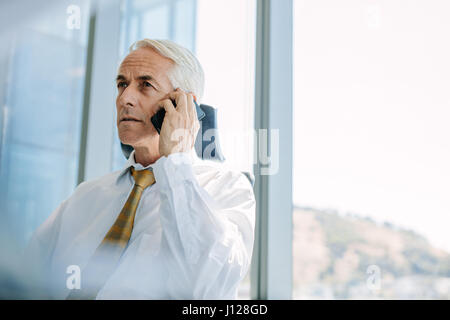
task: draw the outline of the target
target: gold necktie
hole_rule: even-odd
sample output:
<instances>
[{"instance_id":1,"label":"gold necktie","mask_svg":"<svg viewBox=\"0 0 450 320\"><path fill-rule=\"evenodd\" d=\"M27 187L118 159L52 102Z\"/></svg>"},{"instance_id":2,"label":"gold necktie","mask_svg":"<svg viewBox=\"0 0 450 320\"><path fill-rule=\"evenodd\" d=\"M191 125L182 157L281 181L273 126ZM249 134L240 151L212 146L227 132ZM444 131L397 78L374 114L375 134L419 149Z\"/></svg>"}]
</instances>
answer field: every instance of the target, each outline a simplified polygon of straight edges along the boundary
<instances>
[{"instance_id":1,"label":"gold necktie","mask_svg":"<svg viewBox=\"0 0 450 320\"><path fill-rule=\"evenodd\" d=\"M112 227L110 229L81 273L81 289L73 289L67 298L70 300L89 299L95 299L98 292L112 273L116 266L130 239L133 228L136 211L142 194L145 188L156 182L152 171L148 169L137 171L131 166L131 173L135 181L135 184L124 206Z\"/></svg>"}]
</instances>

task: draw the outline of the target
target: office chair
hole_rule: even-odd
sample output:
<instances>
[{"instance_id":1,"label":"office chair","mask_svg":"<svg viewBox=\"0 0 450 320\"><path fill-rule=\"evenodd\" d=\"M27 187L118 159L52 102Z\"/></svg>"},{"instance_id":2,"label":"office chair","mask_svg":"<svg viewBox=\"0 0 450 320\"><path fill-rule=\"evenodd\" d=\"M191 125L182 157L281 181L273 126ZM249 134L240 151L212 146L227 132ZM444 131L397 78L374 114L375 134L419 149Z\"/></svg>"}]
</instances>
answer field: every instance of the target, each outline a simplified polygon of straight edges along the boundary
<instances>
[{"instance_id":1,"label":"office chair","mask_svg":"<svg viewBox=\"0 0 450 320\"><path fill-rule=\"evenodd\" d=\"M200 125L199 134L198 132L194 146L196 153L200 159L207 160L211 160L221 162L225 161L220 145L218 134L217 117L217 110L211 106L203 104L199 106L205 113L205 117L199 121ZM133 150L132 146L121 143L121 148L124 156L128 159ZM252 173L248 172L242 172L248 179L252 186L254 185L254 177Z\"/></svg>"}]
</instances>

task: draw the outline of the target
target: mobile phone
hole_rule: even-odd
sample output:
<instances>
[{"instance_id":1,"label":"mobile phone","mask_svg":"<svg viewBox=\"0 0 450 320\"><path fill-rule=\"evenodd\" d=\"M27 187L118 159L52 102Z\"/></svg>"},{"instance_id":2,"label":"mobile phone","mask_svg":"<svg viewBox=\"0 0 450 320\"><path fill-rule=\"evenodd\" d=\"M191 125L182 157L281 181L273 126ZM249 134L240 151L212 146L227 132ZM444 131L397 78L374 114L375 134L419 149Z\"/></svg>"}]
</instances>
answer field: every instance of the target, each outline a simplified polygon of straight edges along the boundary
<instances>
[{"instance_id":1,"label":"mobile phone","mask_svg":"<svg viewBox=\"0 0 450 320\"><path fill-rule=\"evenodd\" d=\"M164 108L161 108L156 114L151 117L151 121L158 133L159 135L162 126L165 114L166 113ZM198 118L199 121L203 119L205 117L205 113L200 107L194 99L194 102ZM174 100L172 100L172 102L176 109L176 104Z\"/></svg>"}]
</instances>

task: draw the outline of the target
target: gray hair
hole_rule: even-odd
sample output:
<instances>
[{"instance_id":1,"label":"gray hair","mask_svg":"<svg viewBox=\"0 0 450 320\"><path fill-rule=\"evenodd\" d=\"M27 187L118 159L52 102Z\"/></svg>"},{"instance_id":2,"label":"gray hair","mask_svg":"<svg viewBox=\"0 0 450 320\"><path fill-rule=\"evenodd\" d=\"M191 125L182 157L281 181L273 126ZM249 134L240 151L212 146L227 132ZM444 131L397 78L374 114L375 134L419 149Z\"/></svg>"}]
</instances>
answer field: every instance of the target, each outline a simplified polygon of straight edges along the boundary
<instances>
[{"instance_id":1,"label":"gray hair","mask_svg":"<svg viewBox=\"0 0 450 320\"><path fill-rule=\"evenodd\" d=\"M143 47L149 47L154 49L163 56L172 60L175 64L175 65L168 76L170 81L174 88L179 88L187 92L191 92L196 96L198 104L203 96L204 86L204 72L197 58L187 49L169 40L160 40L144 39L135 42L130 46L129 51L131 52Z\"/></svg>"}]
</instances>

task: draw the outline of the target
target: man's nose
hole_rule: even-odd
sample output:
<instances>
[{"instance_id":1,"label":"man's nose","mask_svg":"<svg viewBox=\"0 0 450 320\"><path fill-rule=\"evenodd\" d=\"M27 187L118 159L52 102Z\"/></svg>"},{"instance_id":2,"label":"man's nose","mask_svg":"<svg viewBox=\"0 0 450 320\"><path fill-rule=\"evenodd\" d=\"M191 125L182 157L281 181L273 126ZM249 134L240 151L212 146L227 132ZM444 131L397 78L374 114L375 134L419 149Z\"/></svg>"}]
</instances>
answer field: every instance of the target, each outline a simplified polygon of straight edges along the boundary
<instances>
[{"instance_id":1,"label":"man's nose","mask_svg":"<svg viewBox=\"0 0 450 320\"><path fill-rule=\"evenodd\" d=\"M137 104L137 93L135 89L131 86L127 86L122 93L119 98L119 102L121 106L130 106L135 107Z\"/></svg>"}]
</instances>

